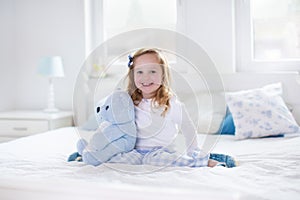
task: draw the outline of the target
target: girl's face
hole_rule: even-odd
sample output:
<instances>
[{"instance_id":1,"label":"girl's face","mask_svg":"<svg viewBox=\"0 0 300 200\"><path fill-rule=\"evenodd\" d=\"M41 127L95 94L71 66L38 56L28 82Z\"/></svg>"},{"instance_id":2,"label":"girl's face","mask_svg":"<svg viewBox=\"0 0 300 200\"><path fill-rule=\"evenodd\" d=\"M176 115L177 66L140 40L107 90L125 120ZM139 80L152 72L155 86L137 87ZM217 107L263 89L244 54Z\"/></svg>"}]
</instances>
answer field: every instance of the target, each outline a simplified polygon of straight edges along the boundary
<instances>
[{"instance_id":1,"label":"girl's face","mask_svg":"<svg viewBox=\"0 0 300 200\"><path fill-rule=\"evenodd\" d=\"M159 61L155 54L149 53L147 53L136 58L134 62L135 67L134 68L134 82L137 88L141 90L144 99L145 98L152 98L155 94L156 90L159 88L162 83L162 69L160 65Z\"/></svg>"}]
</instances>

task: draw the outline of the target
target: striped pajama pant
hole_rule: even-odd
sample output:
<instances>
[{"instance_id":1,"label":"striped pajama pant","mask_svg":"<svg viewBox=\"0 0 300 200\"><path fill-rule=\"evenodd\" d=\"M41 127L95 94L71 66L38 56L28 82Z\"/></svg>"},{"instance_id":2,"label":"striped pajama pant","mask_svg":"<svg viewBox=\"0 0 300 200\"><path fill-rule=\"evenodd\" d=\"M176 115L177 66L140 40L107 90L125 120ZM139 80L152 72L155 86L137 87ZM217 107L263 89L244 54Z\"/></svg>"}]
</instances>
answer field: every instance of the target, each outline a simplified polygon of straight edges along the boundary
<instances>
[{"instance_id":1,"label":"striped pajama pant","mask_svg":"<svg viewBox=\"0 0 300 200\"><path fill-rule=\"evenodd\" d=\"M139 150L135 149L131 151L118 154L110 159L107 163L119 163L136 165L140 165L145 164L143 165L165 166L178 166L199 167L203 167L208 165L209 154L203 154L198 151L193 152L191 155L183 155L167 148L163 148L159 147L160 148L155 148L151 150Z\"/></svg>"}]
</instances>

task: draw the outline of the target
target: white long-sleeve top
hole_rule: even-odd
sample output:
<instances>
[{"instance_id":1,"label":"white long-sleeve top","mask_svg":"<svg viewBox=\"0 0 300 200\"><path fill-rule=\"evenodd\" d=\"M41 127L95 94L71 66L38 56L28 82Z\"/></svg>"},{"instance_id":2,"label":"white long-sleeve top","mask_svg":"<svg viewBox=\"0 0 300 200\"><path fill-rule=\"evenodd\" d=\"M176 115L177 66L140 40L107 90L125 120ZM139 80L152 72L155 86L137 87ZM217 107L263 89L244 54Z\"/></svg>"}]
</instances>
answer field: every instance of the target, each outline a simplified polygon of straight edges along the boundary
<instances>
[{"instance_id":1,"label":"white long-sleeve top","mask_svg":"<svg viewBox=\"0 0 300 200\"><path fill-rule=\"evenodd\" d=\"M178 100L174 96L170 100L170 108L165 115L166 116L161 116L164 108L153 108L151 99L142 99L138 106L135 106L135 119L137 127L137 138L136 149L151 149L155 147L166 147L172 144L178 133L180 129L185 138L185 142L187 149L187 153L197 148L196 131L195 127L191 119L188 114L184 105Z\"/></svg>"}]
</instances>

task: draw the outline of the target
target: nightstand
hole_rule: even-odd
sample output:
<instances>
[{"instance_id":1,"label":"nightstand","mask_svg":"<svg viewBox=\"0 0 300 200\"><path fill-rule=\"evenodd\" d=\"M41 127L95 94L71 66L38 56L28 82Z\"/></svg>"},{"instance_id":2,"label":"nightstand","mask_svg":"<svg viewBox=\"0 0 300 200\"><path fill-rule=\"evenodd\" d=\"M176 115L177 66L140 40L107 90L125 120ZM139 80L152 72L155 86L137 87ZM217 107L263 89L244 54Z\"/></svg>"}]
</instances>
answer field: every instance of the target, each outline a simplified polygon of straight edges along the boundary
<instances>
[{"instance_id":1,"label":"nightstand","mask_svg":"<svg viewBox=\"0 0 300 200\"><path fill-rule=\"evenodd\" d=\"M0 142L8 141L16 138L35 134L55 129L62 127L71 126L73 125L73 113L71 112L64 111L53 113L49 113L41 111L37 111L13 110L15 111L0 112Z\"/></svg>"}]
</instances>

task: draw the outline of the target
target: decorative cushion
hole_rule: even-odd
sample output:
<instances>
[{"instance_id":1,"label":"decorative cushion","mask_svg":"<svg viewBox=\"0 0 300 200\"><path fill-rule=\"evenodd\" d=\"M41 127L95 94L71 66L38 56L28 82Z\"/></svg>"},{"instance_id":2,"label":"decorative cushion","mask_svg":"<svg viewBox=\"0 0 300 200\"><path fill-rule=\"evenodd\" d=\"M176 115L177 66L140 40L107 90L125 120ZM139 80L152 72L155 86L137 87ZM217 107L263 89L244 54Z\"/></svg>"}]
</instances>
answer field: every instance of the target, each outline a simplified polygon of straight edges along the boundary
<instances>
[{"instance_id":1,"label":"decorative cushion","mask_svg":"<svg viewBox=\"0 0 300 200\"><path fill-rule=\"evenodd\" d=\"M274 135L293 133L299 132L299 126L296 122L293 116L287 107L283 100L281 96L282 92L282 83L274 83L261 88L254 89L228 93L225 95L227 104L232 115L235 127L235 134L237 139L256 138Z\"/></svg>"}]
</instances>

